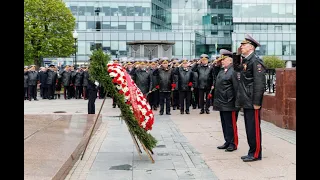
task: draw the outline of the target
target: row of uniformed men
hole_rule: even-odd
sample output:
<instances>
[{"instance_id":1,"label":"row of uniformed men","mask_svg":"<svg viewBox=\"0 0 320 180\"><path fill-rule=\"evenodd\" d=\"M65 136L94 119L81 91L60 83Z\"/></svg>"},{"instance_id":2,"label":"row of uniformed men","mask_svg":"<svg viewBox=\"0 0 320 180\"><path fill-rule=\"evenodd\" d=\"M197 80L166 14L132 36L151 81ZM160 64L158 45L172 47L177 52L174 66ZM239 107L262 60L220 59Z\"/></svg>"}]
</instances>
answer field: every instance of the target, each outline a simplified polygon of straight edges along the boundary
<instances>
[{"instance_id":1,"label":"row of uniformed men","mask_svg":"<svg viewBox=\"0 0 320 180\"><path fill-rule=\"evenodd\" d=\"M164 112L164 104L166 101L166 114L170 115L170 97L171 91L177 90L180 103L180 109L182 115L184 111L189 115L190 98L193 91L198 90L198 96L197 101L201 109L200 114L206 113L209 114L210 100L210 94L214 91L213 103L220 112L221 120L225 143L217 148L227 151L232 151L236 150L238 146L237 119L240 108L243 108L248 143L250 148L247 155L240 157L245 162L255 161L262 159L261 132L260 126L261 120L260 114L265 86L265 67L262 60L255 54L255 48L261 45L251 37L247 35L236 53L225 50L220 51L221 57L210 63L208 55L202 54L199 61L189 61L184 58L179 65L177 60L173 59L169 63L167 58L161 58L157 64L158 59L154 59L148 66L145 61L133 63L127 62L123 64L143 94L149 94L149 102L153 107L157 104L151 99L155 96L159 96L160 112L161 116ZM151 90L157 86L159 87L158 95ZM186 106L183 105L186 99ZM204 108L204 99L206 99L205 104Z\"/></svg>"}]
</instances>

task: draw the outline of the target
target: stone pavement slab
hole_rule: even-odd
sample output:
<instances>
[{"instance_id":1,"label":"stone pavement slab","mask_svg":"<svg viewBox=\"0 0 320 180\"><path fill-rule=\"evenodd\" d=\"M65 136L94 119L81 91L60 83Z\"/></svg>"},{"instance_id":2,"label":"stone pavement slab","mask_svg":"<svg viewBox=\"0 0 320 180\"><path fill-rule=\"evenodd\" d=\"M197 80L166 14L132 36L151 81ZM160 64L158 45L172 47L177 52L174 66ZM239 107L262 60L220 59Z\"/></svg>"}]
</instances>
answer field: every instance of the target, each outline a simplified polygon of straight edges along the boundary
<instances>
[{"instance_id":1,"label":"stone pavement slab","mask_svg":"<svg viewBox=\"0 0 320 180\"><path fill-rule=\"evenodd\" d=\"M238 180L243 179L264 180L268 179L275 180L285 179L292 180L296 180L296 132L289 130L279 128L270 123L262 121L261 127L262 131L262 151L263 160L249 163L244 163L239 157L248 153L248 147L243 119L243 116L239 115L238 123L239 141L239 145L238 150L228 153L215 148L223 143L223 137L220 120L218 112L212 110L210 115L199 115L199 109L191 110L191 114L180 115L179 110L171 111L171 116L164 115L160 117L155 111L156 119L154 129L150 132L158 139L158 146L154 150L153 158L157 161L153 165L145 153L142 154L142 160L140 160L127 129L126 125L117 118L120 113L118 108L111 108L112 100L108 98L102 111L103 118L101 126L94 135L89 145L85 156L82 161L79 160L70 172L66 179L75 179L79 180L86 179L138 179L159 178L160 174L166 178L168 174L173 179L205 179ZM41 100L37 102L25 102L25 113L32 113L37 112L44 113L53 112L54 107L64 108L70 113L86 113L87 101L81 100L56 100L56 102ZM101 155L118 152L127 158L131 158L131 161L121 160L119 156ZM96 103L96 112L98 112L102 100L98 99ZM101 162L105 162L109 169L101 167ZM61 107L58 103L62 103Z\"/></svg>"},{"instance_id":2,"label":"stone pavement slab","mask_svg":"<svg viewBox=\"0 0 320 180\"><path fill-rule=\"evenodd\" d=\"M93 125L95 115L69 115L44 114L40 115L25 115L24 118L24 176L26 180L30 180L39 179L44 180L65 178L83 150L84 149L84 145L88 138ZM98 119L97 128L99 127L101 120Z\"/></svg>"}]
</instances>

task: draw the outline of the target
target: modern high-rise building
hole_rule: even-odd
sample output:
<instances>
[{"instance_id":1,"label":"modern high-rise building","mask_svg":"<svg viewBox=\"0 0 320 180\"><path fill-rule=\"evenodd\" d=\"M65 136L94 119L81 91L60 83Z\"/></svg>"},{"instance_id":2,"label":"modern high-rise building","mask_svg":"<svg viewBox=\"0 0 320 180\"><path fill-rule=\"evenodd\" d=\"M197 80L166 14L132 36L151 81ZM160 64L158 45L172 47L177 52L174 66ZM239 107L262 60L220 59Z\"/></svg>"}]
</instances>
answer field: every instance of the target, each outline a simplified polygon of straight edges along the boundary
<instances>
[{"instance_id":1,"label":"modern high-rise building","mask_svg":"<svg viewBox=\"0 0 320 180\"><path fill-rule=\"evenodd\" d=\"M288 62L289 60L295 67L296 57L296 5L295 0L233 0L232 10L233 8L233 26L234 28L232 36L233 47L233 51L236 51L236 49L244 38L245 34L249 34L259 42L262 46L257 48L257 54L262 57L268 55L275 55Z\"/></svg>"},{"instance_id":2,"label":"modern high-rise building","mask_svg":"<svg viewBox=\"0 0 320 180\"><path fill-rule=\"evenodd\" d=\"M200 54L205 53L210 55L217 55L221 48L227 49L235 51L236 46L238 46L247 32L259 41L263 45L257 49L260 56L269 55L276 55L285 60L295 61L295 52L296 48L295 43L295 21L295 2L291 0L180 0L100 0L96 1L90 0L64 0L76 18L76 29L78 33L78 45L77 58L79 62L88 60L92 50L99 45L106 52L110 53L114 57L132 56L128 50L127 42L150 40L156 40L174 42L173 56L179 58L183 57L190 58L198 57ZM135 54L135 58L150 58L143 54Z\"/></svg>"}]
</instances>

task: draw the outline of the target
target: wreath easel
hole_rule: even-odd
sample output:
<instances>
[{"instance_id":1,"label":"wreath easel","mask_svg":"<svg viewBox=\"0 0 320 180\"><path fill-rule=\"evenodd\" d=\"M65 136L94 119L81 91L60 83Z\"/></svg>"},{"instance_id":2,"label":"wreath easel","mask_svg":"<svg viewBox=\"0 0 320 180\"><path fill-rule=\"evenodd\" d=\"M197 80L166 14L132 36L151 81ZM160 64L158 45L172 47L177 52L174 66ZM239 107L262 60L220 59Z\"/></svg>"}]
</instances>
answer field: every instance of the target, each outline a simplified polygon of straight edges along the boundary
<instances>
[{"instance_id":1,"label":"wreath easel","mask_svg":"<svg viewBox=\"0 0 320 180\"><path fill-rule=\"evenodd\" d=\"M152 156L153 152L152 150L156 145L157 141L150 133L154 120L154 116L151 108L142 93L122 67L117 64L108 64L110 57L104 53L101 49L93 51L90 62L89 72L89 76L90 80L94 81L98 81L103 88L107 92L112 96L119 107L121 112L120 116L124 120L133 141L138 152L140 159L142 159L142 151L140 147L138 142L139 142L153 164L155 162ZM83 153L81 159L82 160L90 140L97 121L103 107L106 97L106 95L101 105L100 109L98 113Z\"/></svg>"}]
</instances>

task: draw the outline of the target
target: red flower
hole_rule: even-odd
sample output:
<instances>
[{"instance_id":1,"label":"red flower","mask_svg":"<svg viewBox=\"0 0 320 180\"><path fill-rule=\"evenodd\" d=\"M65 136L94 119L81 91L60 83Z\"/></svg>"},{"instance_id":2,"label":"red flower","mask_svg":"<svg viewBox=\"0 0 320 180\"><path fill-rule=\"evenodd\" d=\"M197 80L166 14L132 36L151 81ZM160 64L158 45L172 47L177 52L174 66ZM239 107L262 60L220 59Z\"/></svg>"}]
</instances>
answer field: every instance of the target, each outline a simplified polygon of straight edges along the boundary
<instances>
[{"instance_id":1,"label":"red flower","mask_svg":"<svg viewBox=\"0 0 320 180\"><path fill-rule=\"evenodd\" d=\"M158 89L161 87L158 85L157 84L155 88Z\"/></svg>"},{"instance_id":2,"label":"red flower","mask_svg":"<svg viewBox=\"0 0 320 180\"><path fill-rule=\"evenodd\" d=\"M125 94L125 96L129 96L130 94L128 90Z\"/></svg>"},{"instance_id":3,"label":"red flower","mask_svg":"<svg viewBox=\"0 0 320 180\"><path fill-rule=\"evenodd\" d=\"M120 95L121 94L123 94L125 93L121 90L119 90Z\"/></svg>"},{"instance_id":4,"label":"red flower","mask_svg":"<svg viewBox=\"0 0 320 180\"><path fill-rule=\"evenodd\" d=\"M206 98L211 99L212 98L212 94L211 93L207 95L209 96Z\"/></svg>"},{"instance_id":5,"label":"red flower","mask_svg":"<svg viewBox=\"0 0 320 180\"><path fill-rule=\"evenodd\" d=\"M126 103L127 105L131 105L131 102L130 101L126 101Z\"/></svg>"},{"instance_id":6,"label":"red flower","mask_svg":"<svg viewBox=\"0 0 320 180\"><path fill-rule=\"evenodd\" d=\"M176 84L171 84L172 89L175 89L176 88Z\"/></svg>"},{"instance_id":7,"label":"red flower","mask_svg":"<svg viewBox=\"0 0 320 180\"><path fill-rule=\"evenodd\" d=\"M113 78L112 81L112 83L116 84L117 83L117 79L115 78Z\"/></svg>"},{"instance_id":8,"label":"red flower","mask_svg":"<svg viewBox=\"0 0 320 180\"><path fill-rule=\"evenodd\" d=\"M192 85L193 85L191 81L190 83L189 81L188 86L192 87Z\"/></svg>"},{"instance_id":9,"label":"red flower","mask_svg":"<svg viewBox=\"0 0 320 180\"><path fill-rule=\"evenodd\" d=\"M111 73L112 71L113 70L109 68L108 71L108 73Z\"/></svg>"}]
</instances>

